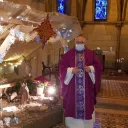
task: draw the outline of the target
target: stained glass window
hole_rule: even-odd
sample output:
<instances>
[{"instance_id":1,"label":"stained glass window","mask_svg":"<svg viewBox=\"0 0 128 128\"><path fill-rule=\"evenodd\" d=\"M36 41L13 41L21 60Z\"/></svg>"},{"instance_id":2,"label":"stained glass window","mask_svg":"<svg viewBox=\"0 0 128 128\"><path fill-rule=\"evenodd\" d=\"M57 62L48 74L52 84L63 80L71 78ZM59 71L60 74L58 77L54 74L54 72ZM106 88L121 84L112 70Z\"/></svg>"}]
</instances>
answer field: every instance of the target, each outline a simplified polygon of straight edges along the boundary
<instances>
[{"instance_id":1,"label":"stained glass window","mask_svg":"<svg viewBox=\"0 0 128 128\"><path fill-rule=\"evenodd\" d=\"M107 10L108 4L108 0L95 0L95 20L106 20L107 18Z\"/></svg>"},{"instance_id":2,"label":"stained glass window","mask_svg":"<svg viewBox=\"0 0 128 128\"><path fill-rule=\"evenodd\" d=\"M64 13L65 11L65 0L58 0L58 12L60 13Z\"/></svg>"}]
</instances>

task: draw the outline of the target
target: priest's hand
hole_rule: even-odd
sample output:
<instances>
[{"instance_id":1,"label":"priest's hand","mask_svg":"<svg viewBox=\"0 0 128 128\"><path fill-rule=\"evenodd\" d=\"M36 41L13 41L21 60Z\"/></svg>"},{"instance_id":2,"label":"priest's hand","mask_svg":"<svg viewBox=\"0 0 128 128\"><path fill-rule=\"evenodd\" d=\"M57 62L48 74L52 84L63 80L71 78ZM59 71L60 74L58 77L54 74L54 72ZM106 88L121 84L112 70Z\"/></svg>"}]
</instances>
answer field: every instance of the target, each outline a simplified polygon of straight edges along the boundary
<instances>
[{"instance_id":1,"label":"priest's hand","mask_svg":"<svg viewBox=\"0 0 128 128\"><path fill-rule=\"evenodd\" d=\"M84 68L86 72L91 72L91 70L90 66L85 66L85 68Z\"/></svg>"},{"instance_id":2,"label":"priest's hand","mask_svg":"<svg viewBox=\"0 0 128 128\"><path fill-rule=\"evenodd\" d=\"M76 67L72 69L72 73L74 74L78 74L80 71L81 70Z\"/></svg>"}]
</instances>

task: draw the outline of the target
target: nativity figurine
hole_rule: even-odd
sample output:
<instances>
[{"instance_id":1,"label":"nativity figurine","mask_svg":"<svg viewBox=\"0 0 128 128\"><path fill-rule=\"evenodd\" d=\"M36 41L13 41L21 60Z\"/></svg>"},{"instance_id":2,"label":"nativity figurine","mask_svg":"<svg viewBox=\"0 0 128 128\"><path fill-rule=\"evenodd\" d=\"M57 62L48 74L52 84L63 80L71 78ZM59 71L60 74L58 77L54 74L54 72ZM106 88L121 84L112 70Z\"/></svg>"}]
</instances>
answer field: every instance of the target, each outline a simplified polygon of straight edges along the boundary
<instances>
[{"instance_id":1,"label":"nativity figurine","mask_svg":"<svg viewBox=\"0 0 128 128\"><path fill-rule=\"evenodd\" d=\"M21 83L21 85L19 93L20 99L20 103L23 105L29 102L29 96L30 98L29 94L29 90L27 84L26 79L23 79Z\"/></svg>"}]
</instances>

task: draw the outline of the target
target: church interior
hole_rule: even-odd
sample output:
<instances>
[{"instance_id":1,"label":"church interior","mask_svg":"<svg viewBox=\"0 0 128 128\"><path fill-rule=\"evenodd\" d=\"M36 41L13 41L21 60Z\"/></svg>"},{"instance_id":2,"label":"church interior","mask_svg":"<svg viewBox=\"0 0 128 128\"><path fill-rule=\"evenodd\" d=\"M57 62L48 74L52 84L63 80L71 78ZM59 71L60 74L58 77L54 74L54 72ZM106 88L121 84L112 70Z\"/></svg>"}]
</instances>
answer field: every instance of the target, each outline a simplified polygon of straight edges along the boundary
<instances>
[{"instance_id":1,"label":"church interior","mask_svg":"<svg viewBox=\"0 0 128 128\"><path fill-rule=\"evenodd\" d=\"M62 98L60 95L60 87L59 62L64 54L64 45L67 44L70 49L75 47L75 38L80 35L83 35L86 39L85 46L93 51L101 61L103 66L103 73L102 73L100 89L97 95L97 103L95 106L95 121L94 128L128 128L128 42L128 0L0 0L0 114L0 128L8 127L15 128L66 128L64 121L62 102ZM22 84L26 80L27 89L23 87ZM26 89L30 91L23 91Z\"/></svg>"}]
</instances>

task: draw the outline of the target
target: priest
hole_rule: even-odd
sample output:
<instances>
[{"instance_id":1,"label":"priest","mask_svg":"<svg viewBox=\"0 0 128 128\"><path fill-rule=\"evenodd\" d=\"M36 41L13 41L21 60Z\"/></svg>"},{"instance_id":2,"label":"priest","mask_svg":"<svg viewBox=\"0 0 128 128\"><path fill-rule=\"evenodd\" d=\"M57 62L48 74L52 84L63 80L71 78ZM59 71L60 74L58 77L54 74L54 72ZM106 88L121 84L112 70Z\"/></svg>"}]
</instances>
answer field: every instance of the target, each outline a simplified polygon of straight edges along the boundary
<instances>
[{"instance_id":1,"label":"priest","mask_svg":"<svg viewBox=\"0 0 128 128\"><path fill-rule=\"evenodd\" d=\"M95 113L94 112L94 106L96 103L96 96L98 91L100 87L100 82L102 70L102 65L100 61L93 51L89 50L85 45L86 39L82 36L80 36L75 39L75 48L74 48L70 50L65 54L64 55L60 61L59 66L60 77L61 87L61 94L63 98L63 103L65 119L66 126L69 128L93 128L94 121L93 118Z\"/></svg>"}]
</instances>

